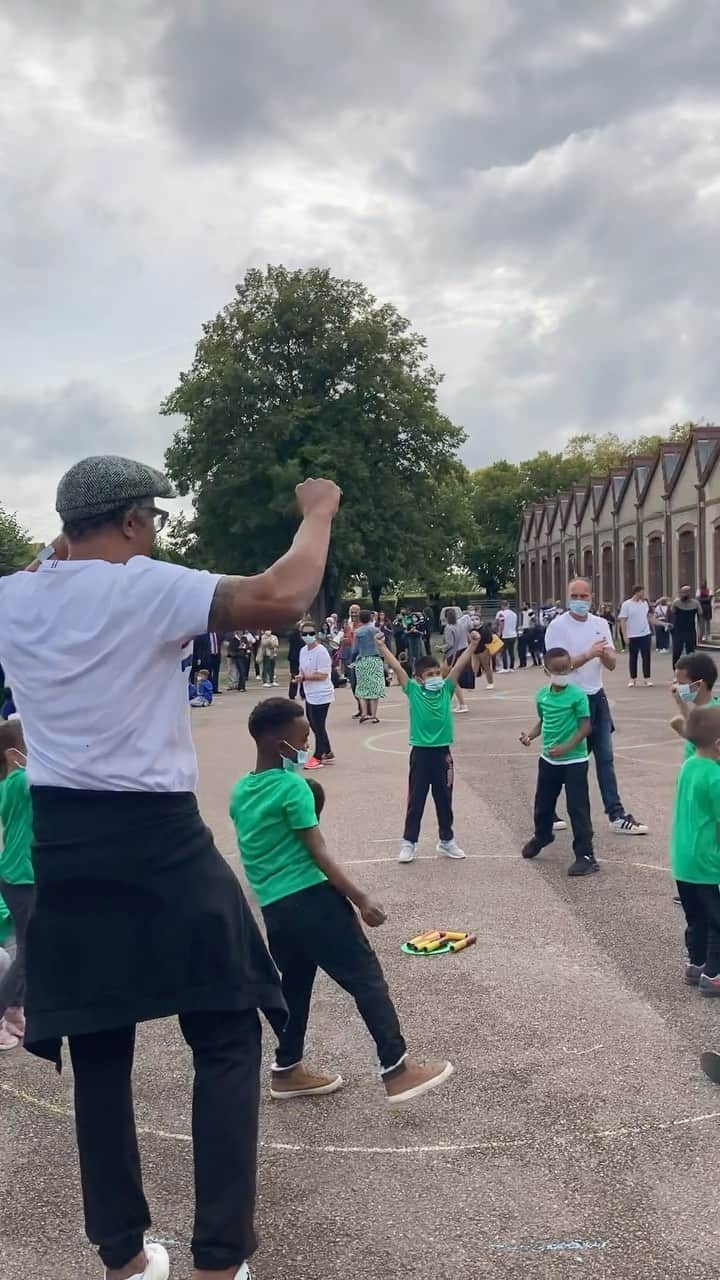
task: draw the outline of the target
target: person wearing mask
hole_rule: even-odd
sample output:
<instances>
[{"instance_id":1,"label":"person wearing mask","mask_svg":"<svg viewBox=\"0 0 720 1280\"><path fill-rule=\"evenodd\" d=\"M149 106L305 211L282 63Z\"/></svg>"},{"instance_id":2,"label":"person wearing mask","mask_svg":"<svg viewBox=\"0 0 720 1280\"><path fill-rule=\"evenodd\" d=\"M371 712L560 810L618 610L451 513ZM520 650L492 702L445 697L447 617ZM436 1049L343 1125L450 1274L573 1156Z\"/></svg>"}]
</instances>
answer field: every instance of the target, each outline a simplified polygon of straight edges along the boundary
<instances>
[{"instance_id":1,"label":"person wearing mask","mask_svg":"<svg viewBox=\"0 0 720 1280\"><path fill-rule=\"evenodd\" d=\"M504 647L502 651L502 666L504 671L513 672L515 665L515 653L517 641L517 614L509 605L508 601L502 601L497 617L499 625L498 635L502 639Z\"/></svg>"},{"instance_id":2,"label":"person wearing mask","mask_svg":"<svg viewBox=\"0 0 720 1280\"><path fill-rule=\"evenodd\" d=\"M288 661L290 677L289 682L289 697L292 701L297 698L298 692L302 693L299 676L299 661L303 646L301 631L302 623L298 623L288 637Z\"/></svg>"},{"instance_id":3,"label":"person wearing mask","mask_svg":"<svg viewBox=\"0 0 720 1280\"><path fill-rule=\"evenodd\" d=\"M277 658L279 650L279 639L269 628L265 628L261 634L260 650L262 662L263 687L277 687L278 683L275 677Z\"/></svg>"},{"instance_id":4,"label":"person wearing mask","mask_svg":"<svg viewBox=\"0 0 720 1280\"><path fill-rule=\"evenodd\" d=\"M175 1016L194 1057L193 1132L195 1216L192 1246L195 1279L248 1280L247 1260L255 1249L254 1216L261 1050L260 1007L279 1031L287 1016L277 973L234 873L217 849L196 802L197 767L186 692L193 635L234 632L260 616L270 625L286 625L307 608L321 587L340 490L329 480L308 480L296 489L302 521L289 551L266 571L253 576L223 576L157 560L151 554L168 514L155 501L176 496L167 476L134 460L109 455L78 461L59 481L56 503L64 531L26 571L0 579L0 659L13 687L27 745L27 775L33 808L33 867L38 894L27 937L25 1049L60 1066L64 1039L73 1064L75 1120L87 1233L98 1249L107 1280L169 1280L169 1258L162 1244L144 1240L151 1220L142 1185L132 1094L135 1024ZM157 1090L162 1092L176 1067L175 1052L156 1058ZM52 1234L37 1227L34 1254L52 1250Z\"/></svg>"},{"instance_id":5,"label":"person wearing mask","mask_svg":"<svg viewBox=\"0 0 720 1280\"><path fill-rule=\"evenodd\" d=\"M623 638L629 650L629 687L637 687L638 658L642 658L643 677L645 686L651 686L651 647L652 643L651 608L641 585L635 585L631 597L623 602L618 619Z\"/></svg>"},{"instance_id":6,"label":"person wearing mask","mask_svg":"<svg viewBox=\"0 0 720 1280\"><path fill-rule=\"evenodd\" d=\"M335 696L331 675L332 663L329 652L318 640L316 628L312 622L304 622L301 628L301 635L303 646L299 659L299 671L304 690L307 718L315 738L315 748L313 756L305 764L305 769L310 770L333 764L335 760L326 727L328 713Z\"/></svg>"},{"instance_id":7,"label":"person wearing mask","mask_svg":"<svg viewBox=\"0 0 720 1280\"><path fill-rule=\"evenodd\" d=\"M668 605L669 603L667 597L662 597L656 602L653 613L653 617L656 645L656 651L659 653L669 652Z\"/></svg>"},{"instance_id":8,"label":"person wearing mask","mask_svg":"<svg viewBox=\"0 0 720 1280\"><path fill-rule=\"evenodd\" d=\"M591 611L591 589L588 580L577 578L569 583L567 611L555 617L548 627L545 637L546 650L558 648L567 650L571 657L571 680L588 695L591 723L588 747L594 757L597 779L606 812L613 832L624 835L646 835L648 827L636 821L631 813L626 812L619 795L614 766L612 742L613 722L603 684L603 670L615 670L617 656L607 622Z\"/></svg>"},{"instance_id":9,"label":"person wearing mask","mask_svg":"<svg viewBox=\"0 0 720 1280\"><path fill-rule=\"evenodd\" d=\"M683 585L680 590L680 594L673 602L669 612L669 618L672 628L672 663L675 670L679 657L684 653L693 653L697 647L697 624L702 621L702 611L699 601L692 596L692 591L690 585Z\"/></svg>"},{"instance_id":10,"label":"person wearing mask","mask_svg":"<svg viewBox=\"0 0 720 1280\"><path fill-rule=\"evenodd\" d=\"M459 611L455 608L448 608L445 612L446 621L443 633L443 649L445 660L445 670L447 676L454 666L460 659L467 649L469 644L469 634L466 628L460 624L460 618ZM467 713L468 710L460 683L456 682L453 692L457 702L455 709L458 714Z\"/></svg>"}]
</instances>

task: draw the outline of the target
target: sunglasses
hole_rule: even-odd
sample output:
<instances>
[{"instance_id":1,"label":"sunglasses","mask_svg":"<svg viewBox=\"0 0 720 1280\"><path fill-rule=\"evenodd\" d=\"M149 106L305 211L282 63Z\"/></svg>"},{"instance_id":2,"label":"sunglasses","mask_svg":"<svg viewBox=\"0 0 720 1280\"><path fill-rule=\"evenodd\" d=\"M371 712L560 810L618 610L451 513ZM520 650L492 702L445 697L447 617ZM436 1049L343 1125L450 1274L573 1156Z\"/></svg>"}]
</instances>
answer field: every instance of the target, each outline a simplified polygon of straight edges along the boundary
<instances>
[{"instance_id":1,"label":"sunglasses","mask_svg":"<svg viewBox=\"0 0 720 1280\"><path fill-rule=\"evenodd\" d=\"M152 516L153 525L156 532L160 532L164 530L170 517L170 513L153 505L138 504L137 509L148 515Z\"/></svg>"},{"instance_id":2,"label":"sunglasses","mask_svg":"<svg viewBox=\"0 0 720 1280\"><path fill-rule=\"evenodd\" d=\"M315 637L317 633L313 630L314 631L303 631L302 634L303 637Z\"/></svg>"}]
</instances>

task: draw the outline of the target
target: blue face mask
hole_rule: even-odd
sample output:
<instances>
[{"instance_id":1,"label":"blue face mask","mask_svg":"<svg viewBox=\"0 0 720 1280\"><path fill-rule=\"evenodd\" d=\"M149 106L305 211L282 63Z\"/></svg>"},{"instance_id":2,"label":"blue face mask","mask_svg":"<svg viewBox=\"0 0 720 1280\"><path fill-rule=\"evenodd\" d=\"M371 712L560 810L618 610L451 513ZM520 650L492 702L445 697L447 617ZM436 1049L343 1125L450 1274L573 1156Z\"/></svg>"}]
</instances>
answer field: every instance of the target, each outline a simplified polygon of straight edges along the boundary
<instances>
[{"instance_id":1,"label":"blue face mask","mask_svg":"<svg viewBox=\"0 0 720 1280\"><path fill-rule=\"evenodd\" d=\"M439 692L444 686L444 677L437 675L439 676L432 676L427 678L424 683L424 688L430 692Z\"/></svg>"},{"instance_id":2,"label":"blue face mask","mask_svg":"<svg viewBox=\"0 0 720 1280\"><path fill-rule=\"evenodd\" d=\"M290 750L295 752L295 759L282 756L283 764L283 769L290 772L295 772L304 768L310 758L310 754L309 750L305 750L293 748L290 743L284 742L283 745L286 745Z\"/></svg>"},{"instance_id":3,"label":"blue face mask","mask_svg":"<svg viewBox=\"0 0 720 1280\"><path fill-rule=\"evenodd\" d=\"M316 635L313 631L313 633L303 633L302 638L305 645L310 646L314 644L316 639Z\"/></svg>"},{"instance_id":4,"label":"blue face mask","mask_svg":"<svg viewBox=\"0 0 720 1280\"><path fill-rule=\"evenodd\" d=\"M568 601L567 609L578 616L586 617L590 612L590 602L583 600L571 600Z\"/></svg>"},{"instance_id":5,"label":"blue face mask","mask_svg":"<svg viewBox=\"0 0 720 1280\"><path fill-rule=\"evenodd\" d=\"M693 688L691 684L676 684L676 691L680 699L686 703L695 703L699 690Z\"/></svg>"}]
</instances>

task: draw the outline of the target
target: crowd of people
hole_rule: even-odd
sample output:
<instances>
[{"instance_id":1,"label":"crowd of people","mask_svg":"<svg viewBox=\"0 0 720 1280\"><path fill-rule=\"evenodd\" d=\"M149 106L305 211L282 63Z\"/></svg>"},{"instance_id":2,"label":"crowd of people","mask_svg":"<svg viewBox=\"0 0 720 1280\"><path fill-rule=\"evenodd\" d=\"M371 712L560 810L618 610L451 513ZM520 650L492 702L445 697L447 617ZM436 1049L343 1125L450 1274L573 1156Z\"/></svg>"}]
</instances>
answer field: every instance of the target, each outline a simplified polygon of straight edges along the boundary
<instances>
[{"instance_id":1,"label":"crowd of people","mask_svg":"<svg viewBox=\"0 0 720 1280\"><path fill-rule=\"evenodd\" d=\"M56 500L64 531L25 572L0 581L0 650L13 707L0 727L0 1050L25 1048L59 1067L66 1038L75 1074L76 1127L87 1235L97 1246L108 1280L168 1280L169 1260L163 1245L145 1239L151 1221L142 1186L131 1090L135 1024L175 1014L194 1058L195 1280L248 1280L253 1250L262 1010L277 1040L269 1091L277 1101L333 1094L344 1084L338 1073L317 1073L303 1058L315 974L319 968L352 997L376 1046L384 1094L390 1105L413 1101L450 1079L452 1063L411 1059L384 973L363 929L382 925L386 912L331 855L320 828L326 794L313 772L335 764L328 724L337 689L348 684L357 723L376 725L389 681L397 681L409 711L409 788L398 862L414 863L428 794L434 799L440 857L461 861L453 803L455 714L468 714L464 691L531 663L546 675L535 701L537 722L520 736L524 748L541 741L532 836L521 849L524 859L536 859L565 824L556 807L564 790L573 837L572 877L597 873L588 783L591 755L608 823L615 835L644 836L648 830L621 801L613 760L613 723L603 679L619 660L611 626L620 626L635 686L639 664L649 682L653 631L671 631L674 673L672 729L685 741L670 859L686 921L686 982L705 996L720 996L720 715L715 661L695 648L704 605L684 588L674 602L648 602L639 585L612 620L593 611L590 583L571 581L566 600L538 612L503 601L491 619L475 608L386 614L352 605L344 622L332 614L320 628L307 611L320 587L340 492L331 481L305 481L297 490L302 521L291 549L265 573L242 579L190 570L150 558L164 516L155 500L174 496L166 476L129 459L101 457L82 460L61 479ZM256 767L236 783L228 803L246 876L262 911L267 943L196 805L197 769L187 706L210 707L219 694L225 652L234 692L246 692L251 675L267 692L249 715ZM276 695L279 633L296 617L288 642L289 696Z\"/></svg>"}]
</instances>

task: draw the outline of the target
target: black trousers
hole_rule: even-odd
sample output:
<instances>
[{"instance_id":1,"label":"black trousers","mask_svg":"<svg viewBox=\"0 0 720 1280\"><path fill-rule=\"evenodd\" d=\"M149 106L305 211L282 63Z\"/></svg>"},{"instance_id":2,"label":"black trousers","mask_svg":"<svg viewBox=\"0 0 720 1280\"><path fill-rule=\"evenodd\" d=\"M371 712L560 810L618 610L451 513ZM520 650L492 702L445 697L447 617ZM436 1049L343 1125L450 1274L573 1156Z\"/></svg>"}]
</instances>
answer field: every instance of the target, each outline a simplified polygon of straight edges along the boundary
<instances>
[{"instance_id":1,"label":"black trousers","mask_svg":"<svg viewBox=\"0 0 720 1280\"><path fill-rule=\"evenodd\" d=\"M655 628L656 642L656 648L658 652L663 652L668 650L669 646L669 638L670 638L668 629L664 626L657 625Z\"/></svg>"},{"instance_id":2,"label":"black trousers","mask_svg":"<svg viewBox=\"0 0 720 1280\"><path fill-rule=\"evenodd\" d=\"M0 985L0 1018L7 1008L23 1007L25 995L25 967L27 927L35 905L36 891L34 884L12 884L0 880L0 889L12 916L16 942L16 954Z\"/></svg>"},{"instance_id":3,"label":"black trousers","mask_svg":"<svg viewBox=\"0 0 720 1280\"><path fill-rule=\"evenodd\" d=\"M237 675L237 688L243 692L246 688L249 669L250 654L239 654L233 660Z\"/></svg>"},{"instance_id":4,"label":"black trousers","mask_svg":"<svg viewBox=\"0 0 720 1280\"><path fill-rule=\"evenodd\" d=\"M689 959L692 964L704 966L707 977L717 977L720 973L720 888L716 885L709 885L678 881L677 887L686 919L685 940Z\"/></svg>"},{"instance_id":5,"label":"black trousers","mask_svg":"<svg viewBox=\"0 0 720 1280\"><path fill-rule=\"evenodd\" d=\"M672 635L672 664L674 669L683 652L689 654L695 652L697 647L697 639L695 631L689 632L678 632L676 628L673 628Z\"/></svg>"},{"instance_id":6,"label":"black trousers","mask_svg":"<svg viewBox=\"0 0 720 1280\"><path fill-rule=\"evenodd\" d=\"M419 840L421 824L428 793L431 789L437 815L440 840L452 840L454 833L454 822L452 802L453 795L454 769L452 755L449 747L412 747L410 757L409 788L404 834L404 839L414 844Z\"/></svg>"},{"instance_id":7,"label":"black trousers","mask_svg":"<svg viewBox=\"0 0 720 1280\"><path fill-rule=\"evenodd\" d=\"M526 668L529 648L529 636L527 632L521 632L518 637L518 659L520 668Z\"/></svg>"},{"instance_id":8,"label":"black trousers","mask_svg":"<svg viewBox=\"0 0 720 1280\"><path fill-rule=\"evenodd\" d=\"M552 764L540 757L534 809L535 839L540 847L544 847L552 842L557 800L565 787L567 807L573 833L573 849L576 859L593 856L593 836L588 785L588 761L571 764Z\"/></svg>"},{"instance_id":9,"label":"black trousers","mask_svg":"<svg viewBox=\"0 0 720 1280\"><path fill-rule=\"evenodd\" d=\"M649 634L641 637L631 637L628 642L629 654L629 670L631 679L636 679L638 671L638 657L642 659L643 679L649 679L651 672L651 650L652 636Z\"/></svg>"},{"instance_id":10,"label":"black trousers","mask_svg":"<svg viewBox=\"0 0 720 1280\"><path fill-rule=\"evenodd\" d=\"M192 1250L197 1269L219 1270L242 1264L257 1248L253 1224L255 1202L261 1032L257 1011L224 1013L198 1012L180 1015L180 1027L193 1052L195 1072L192 1121L196 1208ZM143 1190L132 1098L131 1078L136 1028L132 1027L69 1037L75 1080L75 1113L87 1236L99 1249L100 1258L107 1268L122 1268L143 1248L143 1236L151 1221Z\"/></svg>"},{"instance_id":11,"label":"black trousers","mask_svg":"<svg viewBox=\"0 0 720 1280\"><path fill-rule=\"evenodd\" d=\"M312 704L306 700L306 711L308 722L313 732L315 739L315 749L314 754L317 759L331 753L331 746L326 727L327 716L331 705L330 703L320 704Z\"/></svg>"},{"instance_id":12,"label":"black trousers","mask_svg":"<svg viewBox=\"0 0 720 1280\"><path fill-rule=\"evenodd\" d=\"M504 648L502 652L502 661L504 670L515 668L516 637L504 638Z\"/></svg>"},{"instance_id":13,"label":"black trousers","mask_svg":"<svg viewBox=\"0 0 720 1280\"><path fill-rule=\"evenodd\" d=\"M289 1012L289 1019L279 1039L276 1060L277 1067L290 1067L302 1061L311 996L317 968L322 970L353 997L359 1012L376 1044L381 1068L387 1071L398 1065L406 1053L406 1047L381 966L363 931L353 906L326 881L286 897L263 909L270 952L282 976L283 991Z\"/></svg>"}]
</instances>

